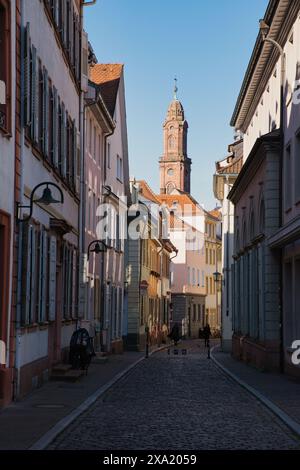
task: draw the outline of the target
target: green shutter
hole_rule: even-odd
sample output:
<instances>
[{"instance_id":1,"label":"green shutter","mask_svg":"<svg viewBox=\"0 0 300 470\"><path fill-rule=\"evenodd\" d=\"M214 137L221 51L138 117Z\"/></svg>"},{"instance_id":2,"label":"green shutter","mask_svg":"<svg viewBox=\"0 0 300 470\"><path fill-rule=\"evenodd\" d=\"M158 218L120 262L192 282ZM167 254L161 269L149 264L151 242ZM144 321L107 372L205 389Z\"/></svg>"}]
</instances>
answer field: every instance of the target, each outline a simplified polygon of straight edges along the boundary
<instances>
[{"instance_id":1,"label":"green shutter","mask_svg":"<svg viewBox=\"0 0 300 470\"><path fill-rule=\"evenodd\" d=\"M57 246L57 241L55 236L51 236L49 246L49 321L54 321L56 317L56 268Z\"/></svg>"},{"instance_id":2,"label":"green shutter","mask_svg":"<svg viewBox=\"0 0 300 470\"><path fill-rule=\"evenodd\" d=\"M26 25L25 34L25 42L24 73L24 126L30 126L31 120L31 81L30 83L31 75L31 56L30 33L30 25L29 21Z\"/></svg>"},{"instance_id":3,"label":"green shutter","mask_svg":"<svg viewBox=\"0 0 300 470\"><path fill-rule=\"evenodd\" d=\"M58 97L57 90L53 85L52 96L53 96L52 101L52 162L53 164L57 169L58 165L58 118L59 120L58 111Z\"/></svg>"},{"instance_id":4,"label":"green shutter","mask_svg":"<svg viewBox=\"0 0 300 470\"><path fill-rule=\"evenodd\" d=\"M44 66L43 71L43 124L42 122L43 130L42 134L43 136L43 152L45 157L49 159L49 81L48 72L46 68Z\"/></svg>"},{"instance_id":5,"label":"green shutter","mask_svg":"<svg viewBox=\"0 0 300 470\"><path fill-rule=\"evenodd\" d=\"M32 45L31 52L31 60L32 68L31 66L32 71L31 76L31 136L32 140L35 140L36 122L36 91L37 73L38 75L37 66L37 52L35 46Z\"/></svg>"}]
</instances>

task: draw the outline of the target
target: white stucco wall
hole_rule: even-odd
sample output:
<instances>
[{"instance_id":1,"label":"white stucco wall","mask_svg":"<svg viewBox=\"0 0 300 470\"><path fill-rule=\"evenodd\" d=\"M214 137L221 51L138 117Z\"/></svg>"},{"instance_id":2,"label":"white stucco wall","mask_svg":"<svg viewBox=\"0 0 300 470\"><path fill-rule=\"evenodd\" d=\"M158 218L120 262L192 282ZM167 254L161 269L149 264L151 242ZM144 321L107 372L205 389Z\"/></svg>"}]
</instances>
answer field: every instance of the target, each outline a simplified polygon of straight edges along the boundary
<instances>
[{"instance_id":1,"label":"white stucco wall","mask_svg":"<svg viewBox=\"0 0 300 470\"><path fill-rule=\"evenodd\" d=\"M62 51L55 37L54 31L45 13L43 2L37 2L29 1L24 3L24 24L30 23L30 32L31 42L37 49L37 55L48 71L49 77L56 88L61 99L64 103L69 115L71 119L75 119L77 129L79 129L79 96L69 68L66 64ZM65 189L60 180L45 166L41 160L34 156L30 146L26 145L24 149L24 192L25 198L24 203L28 203L28 196L35 185L44 181L49 181L59 184L64 194L64 204L57 204L54 206L40 208L35 203L34 208L33 217L40 221L48 227L49 221L49 217L63 218L73 227L73 231L65 236L66 239L76 245L77 243L78 221L78 204L74 199L71 193ZM42 194L43 188L41 188L40 192L35 195ZM53 195L55 198L55 189L53 189Z\"/></svg>"},{"instance_id":2,"label":"white stucco wall","mask_svg":"<svg viewBox=\"0 0 300 470\"><path fill-rule=\"evenodd\" d=\"M0 171L0 209L11 216L11 225L10 230L11 234L10 245L10 254L9 277L10 281L12 278L12 260L13 238L14 217L15 209L14 184L15 184L15 89L14 85L16 81L15 56L16 54L16 43L15 39L16 35L16 7L15 0L11 0L11 77L12 81L11 92L11 123L12 135L8 137L4 136L0 131L0 156L1 160ZM9 340L10 336L9 332L11 309L11 282L9 286L8 303L7 341L6 348L7 355L6 360L6 365L10 367L9 360Z\"/></svg>"},{"instance_id":3,"label":"white stucco wall","mask_svg":"<svg viewBox=\"0 0 300 470\"><path fill-rule=\"evenodd\" d=\"M291 148L291 175L288 181L291 193L292 202L290 210L283 212L284 223L288 222L300 214L300 206L295 194L296 185L299 185L300 167L297 163L299 150L296 147L296 135L300 129L300 103L296 104L293 97L299 101L300 94L298 89L294 95L297 65L300 64L300 16L298 15L296 20L288 35L288 38L284 46L285 60L285 83L284 88L285 92L284 101L284 133L285 147L290 144ZM257 138L271 131L273 121L279 128L280 118L280 78L281 64L279 59L260 98L260 102L251 118L251 121L244 135L244 160L247 158ZM286 184L283 180L283 192ZM293 41L290 40L293 34ZM299 79L300 75L298 71Z\"/></svg>"}]
</instances>

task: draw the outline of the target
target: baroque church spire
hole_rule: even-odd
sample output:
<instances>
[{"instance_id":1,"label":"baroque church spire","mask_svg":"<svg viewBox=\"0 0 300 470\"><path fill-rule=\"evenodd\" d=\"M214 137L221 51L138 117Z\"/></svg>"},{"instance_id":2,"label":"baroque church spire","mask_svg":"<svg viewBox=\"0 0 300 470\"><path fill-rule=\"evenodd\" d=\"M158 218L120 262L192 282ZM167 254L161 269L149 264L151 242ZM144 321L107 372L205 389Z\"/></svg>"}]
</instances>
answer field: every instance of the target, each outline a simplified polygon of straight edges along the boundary
<instances>
[{"instance_id":1,"label":"baroque church spire","mask_svg":"<svg viewBox=\"0 0 300 470\"><path fill-rule=\"evenodd\" d=\"M178 88L177 85L177 77L174 80L174 96L168 108L166 118L163 127L163 137L164 143L163 154L160 160L160 194L172 194L173 191L178 190L183 192L190 193L190 182L191 160L187 155L187 140L188 124L185 118L183 106L177 97Z\"/></svg>"}]
</instances>

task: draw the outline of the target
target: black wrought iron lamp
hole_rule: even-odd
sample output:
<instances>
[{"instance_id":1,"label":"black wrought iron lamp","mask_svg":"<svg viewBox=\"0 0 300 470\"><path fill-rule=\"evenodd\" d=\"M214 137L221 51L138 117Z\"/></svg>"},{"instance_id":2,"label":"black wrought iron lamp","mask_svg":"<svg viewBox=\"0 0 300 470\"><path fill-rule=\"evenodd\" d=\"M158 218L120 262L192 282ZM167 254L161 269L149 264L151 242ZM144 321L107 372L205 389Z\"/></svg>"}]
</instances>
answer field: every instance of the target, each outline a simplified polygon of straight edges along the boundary
<instances>
[{"instance_id":1,"label":"black wrought iron lamp","mask_svg":"<svg viewBox=\"0 0 300 470\"><path fill-rule=\"evenodd\" d=\"M30 219L32 215L33 211L33 202L43 205L48 205L53 204L64 203L64 198L63 193L61 189L57 184L50 182L43 182L34 187L31 193L30 197L30 201L29 205L22 205L17 201L17 222L24 222ZM34 196L37 190L42 186L46 186L43 191L43 195L39 198L34 200ZM58 191L60 195L60 199L55 199L52 195L50 187L55 187ZM20 217L20 210L25 208L29 209L29 215L23 218Z\"/></svg>"},{"instance_id":2,"label":"black wrought iron lamp","mask_svg":"<svg viewBox=\"0 0 300 470\"><path fill-rule=\"evenodd\" d=\"M100 240L94 240L88 245L87 256L89 260L90 253L93 252L96 254L102 253L107 251L108 247L109 248L104 241ZM90 248L93 246L94 244L94 248Z\"/></svg>"},{"instance_id":3,"label":"black wrought iron lamp","mask_svg":"<svg viewBox=\"0 0 300 470\"><path fill-rule=\"evenodd\" d=\"M217 271L213 273L215 283L217 283L221 282L221 280L222 276L220 272Z\"/></svg>"}]
</instances>

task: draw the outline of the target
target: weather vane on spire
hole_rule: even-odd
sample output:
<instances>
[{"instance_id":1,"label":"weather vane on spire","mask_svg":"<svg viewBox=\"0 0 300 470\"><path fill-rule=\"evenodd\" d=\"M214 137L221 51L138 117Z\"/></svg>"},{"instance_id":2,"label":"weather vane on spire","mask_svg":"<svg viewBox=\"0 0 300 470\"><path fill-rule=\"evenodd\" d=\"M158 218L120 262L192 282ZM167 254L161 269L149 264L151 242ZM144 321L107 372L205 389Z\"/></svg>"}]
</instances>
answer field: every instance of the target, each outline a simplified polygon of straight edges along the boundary
<instances>
[{"instance_id":1,"label":"weather vane on spire","mask_svg":"<svg viewBox=\"0 0 300 470\"><path fill-rule=\"evenodd\" d=\"M174 81L174 99L177 100L177 93L178 89L177 84L177 79L175 76Z\"/></svg>"}]
</instances>

